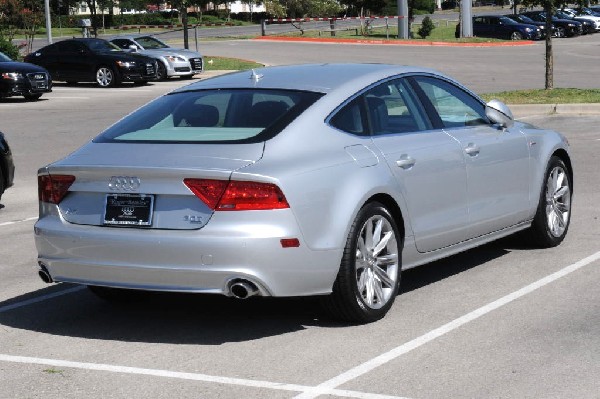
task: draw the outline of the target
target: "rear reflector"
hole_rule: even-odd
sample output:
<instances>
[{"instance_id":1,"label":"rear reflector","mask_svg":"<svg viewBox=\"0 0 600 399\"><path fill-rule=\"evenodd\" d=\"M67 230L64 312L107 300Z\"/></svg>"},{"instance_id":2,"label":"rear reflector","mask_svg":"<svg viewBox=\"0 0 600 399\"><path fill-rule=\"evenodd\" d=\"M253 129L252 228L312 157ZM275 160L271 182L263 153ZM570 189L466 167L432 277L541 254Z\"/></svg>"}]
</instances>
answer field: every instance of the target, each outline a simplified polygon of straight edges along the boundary
<instances>
[{"instance_id":1,"label":"rear reflector","mask_svg":"<svg viewBox=\"0 0 600 399\"><path fill-rule=\"evenodd\" d=\"M269 183L265 183L242 181L231 181L204 179L195 179L189 178L184 180L184 184L199 198L208 206L215 211L265 210L280 209L289 208L289 205L283 193L276 185Z\"/></svg>"},{"instance_id":2,"label":"rear reflector","mask_svg":"<svg viewBox=\"0 0 600 399\"><path fill-rule=\"evenodd\" d=\"M292 248L299 247L300 245L299 239L295 238L291 238L289 239L282 239L280 240L282 248Z\"/></svg>"},{"instance_id":3,"label":"rear reflector","mask_svg":"<svg viewBox=\"0 0 600 399\"><path fill-rule=\"evenodd\" d=\"M40 201L56 204L59 204L67 193L69 188L75 180L75 176L69 175L40 175L38 178L38 197Z\"/></svg>"}]
</instances>

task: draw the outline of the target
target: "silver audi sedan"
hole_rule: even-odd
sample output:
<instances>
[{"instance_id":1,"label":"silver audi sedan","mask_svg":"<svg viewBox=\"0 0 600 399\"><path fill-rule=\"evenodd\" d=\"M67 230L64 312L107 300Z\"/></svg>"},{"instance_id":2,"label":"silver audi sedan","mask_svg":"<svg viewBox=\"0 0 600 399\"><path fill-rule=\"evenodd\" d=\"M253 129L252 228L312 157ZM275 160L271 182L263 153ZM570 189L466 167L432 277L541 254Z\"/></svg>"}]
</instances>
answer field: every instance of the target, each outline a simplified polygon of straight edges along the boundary
<instances>
[{"instance_id":1,"label":"silver audi sedan","mask_svg":"<svg viewBox=\"0 0 600 399\"><path fill-rule=\"evenodd\" d=\"M456 81L434 70L396 65L354 64L320 64L272 67L235 73L194 83L156 99L113 125L82 148L38 171L40 214L34 230L41 278L46 282L67 282L85 285L104 299L122 299L132 290L167 291L219 294L240 298L254 296L322 296L323 306L336 318L361 323L379 320L389 310L398 294L401 271L456 253L523 230L541 247L557 246L564 239L570 223L573 173L569 144L561 134L515 121L508 107L495 99L487 104Z\"/></svg>"}]
</instances>

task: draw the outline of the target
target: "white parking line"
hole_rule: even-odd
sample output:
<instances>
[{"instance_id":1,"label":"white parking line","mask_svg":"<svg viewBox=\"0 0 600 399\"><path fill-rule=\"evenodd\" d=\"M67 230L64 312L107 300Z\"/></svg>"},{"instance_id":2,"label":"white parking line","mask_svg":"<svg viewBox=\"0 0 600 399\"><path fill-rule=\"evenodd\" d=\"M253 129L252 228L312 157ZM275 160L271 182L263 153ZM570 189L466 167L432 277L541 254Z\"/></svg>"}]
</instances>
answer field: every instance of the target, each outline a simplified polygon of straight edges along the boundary
<instances>
[{"instance_id":1,"label":"white parking line","mask_svg":"<svg viewBox=\"0 0 600 399\"><path fill-rule=\"evenodd\" d=\"M499 299L477 309L442 326L397 347L347 371L317 386L315 390L298 395L293 399L312 399L324 394L379 367L452 331L497 309L522 297L579 269L600 259L600 251L592 255L522 288Z\"/></svg>"},{"instance_id":2,"label":"white parking line","mask_svg":"<svg viewBox=\"0 0 600 399\"><path fill-rule=\"evenodd\" d=\"M11 225L15 224L29 221L36 220L38 219L37 215L36 217L31 217L19 220L14 221L4 222L0 223L0 227L3 226Z\"/></svg>"},{"instance_id":3,"label":"white parking line","mask_svg":"<svg viewBox=\"0 0 600 399\"><path fill-rule=\"evenodd\" d=\"M16 356L0 354L0 361L15 363L34 364L48 366L80 369L139 375L146 375L159 377L180 379L239 386L270 389L284 391L307 392L313 391L315 387L293 384L289 384L265 381L223 377L194 373L177 372L166 370L141 368L91 363L87 363L30 357ZM367 393L355 391L333 389L326 392L333 396L347 397L363 399L409 399L393 396Z\"/></svg>"}]
</instances>

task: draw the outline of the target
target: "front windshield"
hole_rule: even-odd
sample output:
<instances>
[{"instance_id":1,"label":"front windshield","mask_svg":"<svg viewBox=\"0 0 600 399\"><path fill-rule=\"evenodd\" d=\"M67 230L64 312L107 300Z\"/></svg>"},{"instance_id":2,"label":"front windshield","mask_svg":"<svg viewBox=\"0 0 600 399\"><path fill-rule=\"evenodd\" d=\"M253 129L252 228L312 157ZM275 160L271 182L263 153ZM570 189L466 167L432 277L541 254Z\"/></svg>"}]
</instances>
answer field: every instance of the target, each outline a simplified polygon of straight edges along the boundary
<instances>
[{"instance_id":1,"label":"front windshield","mask_svg":"<svg viewBox=\"0 0 600 399\"><path fill-rule=\"evenodd\" d=\"M174 93L160 97L117 123L96 138L94 142L105 143L128 142L163 143L243 143L264 141L278 133L322 95L320 93L286 90L246 89L223 89L221 90L206 90Z\"/></svg>"},{"instance_id":2,"label":"front windshield","mask_svg":"<svg viewBox=\"0 0 600 399\"><path fill-rule=\"evenodd\" d=\"M91 40L87 41L89 48L94 51L116 51L121 52L122 50L117 46L112 43L105 40L97 39L95 40Z\"/></svg>"},{"instance_id":3,"label":"front windshield","mask_svg":"<svg viewBox=\"0 0 600 399\"><path fill-rule=\"evenodd\" d=\"M4 54L0 52L0 62L10 62L12 61L9 57Z\"/></svg>"},{"instance_id":4,"label":"front windshield","mask_svg":"<svg viewBox=\"0 0 600 399\"><path fill-rule=\"evenodd\" d=\"M169 46L157 39L153 37L147 36L143 36L145 37L139 37L135 39L138 43L141 46L145 49L156 49L169 48Z\"/></svg>"},{"instance_id":5,"label":"front windshield","mask_svg":"<svg viewBox=\"0 0 600 399\"><path fill-rule=\"evenodd\" d=\"M520 18L521 22L526 23L535 23L535 21L534 21L528 17L524 16L519 16L519 20Z\"/></svg>"},{"instance_id":6,"label":"front windshield","mask_svg":"<svg viewBox=\"0 0 600 399\"><path fill-rule=\"evenodd\" d=\"M499 19L502 23L507 24L515 24L517 23L513 20L507 17L500 17Z\"/></svg>"}]
</instances>

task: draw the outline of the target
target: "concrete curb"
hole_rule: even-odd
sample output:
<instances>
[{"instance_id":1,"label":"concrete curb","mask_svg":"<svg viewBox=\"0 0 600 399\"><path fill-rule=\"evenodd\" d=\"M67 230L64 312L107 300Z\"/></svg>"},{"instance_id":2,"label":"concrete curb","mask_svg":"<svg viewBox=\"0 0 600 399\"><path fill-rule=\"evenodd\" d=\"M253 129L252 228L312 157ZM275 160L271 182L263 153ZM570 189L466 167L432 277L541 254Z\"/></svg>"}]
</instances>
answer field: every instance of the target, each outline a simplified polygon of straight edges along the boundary
<instances>
[{"instance_id":1,"label":"concrete curb","mask_svg":"<svg viewBox=\"0 0 600 399\"><path fill-rule=\"evenodd\" d=\"M600 114L600 103L575 103L571 104L520 104L508 105L515 117L529 116L534 115L565 114Z\"/></svg>"},{"instance_id":2,"label":"concrete curb","mask_svg":"<svg viewBox=\"0 0 600 399\"><path fill-rule=\"evenodd\" d=\"M491 42L465 43L443 42L428 41L408 40L400 40L396 41L377 39L350 39L340 38L336 39L330 38L315 38L266 36L252 39L258 41L273 41L296 42L326 43L331 44L354 44L385 45L408 46L418 46L457 47L499 47L528 46L536 43L528 40L505 42Z\"/></svg>"}]
</instances>

